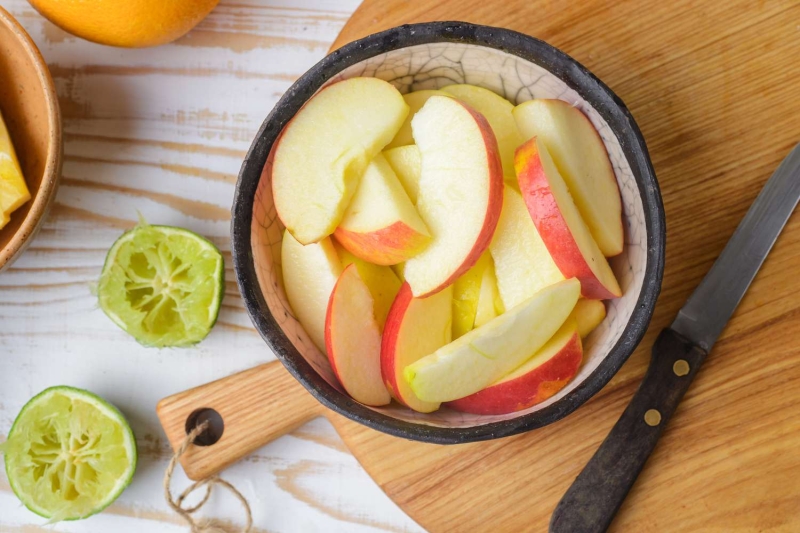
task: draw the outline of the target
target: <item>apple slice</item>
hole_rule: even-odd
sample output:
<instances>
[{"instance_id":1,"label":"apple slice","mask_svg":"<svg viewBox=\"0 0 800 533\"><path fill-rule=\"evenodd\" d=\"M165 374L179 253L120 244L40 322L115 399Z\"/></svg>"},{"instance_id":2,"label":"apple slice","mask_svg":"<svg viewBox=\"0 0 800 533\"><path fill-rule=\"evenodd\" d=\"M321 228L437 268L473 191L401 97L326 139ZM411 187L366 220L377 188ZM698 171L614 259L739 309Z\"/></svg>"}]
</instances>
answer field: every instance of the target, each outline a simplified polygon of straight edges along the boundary
<instances>
[{"instance_id":1,"label":"apple slice","mask_svg":"<svg viewBox=\"0 0 800 533\"><path fill-rule=\"evenodd\" d=\"M410 365L404 369L403 376L419 399L428 402L448 402L474 394L511 372L547 342L567 319L579 298L580 284L576 279L569 279L550 286L537 293L525 302L499 316L485 325L470 332Z\"/></svg>"},{"instance_id":2,"label":"apple slice","mask_svg":"<svg viewBox=\"0 0 800 533\"><path fill-rule=\"evenodd\" d=\"M474 329L479 299L481 295L481 286L485 272L491 264L491 258L488 253L484 253L473 266L453 282L453 303L452 307L453 319L453 339L457 339L466 333Z\"/></svg>"},{"instance_id":3,"label":"apple slice","mask_svg":"<svg viewBox=\"0 0 800 533\"><path fill-rule=\"evenodd\" d=\"M621 291L613 272L582 218L565 183L543 143L535 137L517 149L515 163L521 192L531 217L548 251L564 276L570 278L574 277L580 279L583 297L590 299L606 299L620 297Z\"/></svg>"},{"instance_id":4,"label":"apple slice","mask_svg":"<svg viewBox=\"0 0 800 533\"><path fill-rule=\"evenodd\" d=\"M496 231L490 246L490 251L493 258L500 296L506 309L511 309L529 298L543 288L563 280L564 278L543 242L530 216L520 193L507 184L505 188L502 212Z\"/></svg>"},{"instance_id":5,"label":"apple slice","mask_svg":"<svg viewBox=\"0 0 800 533\"><path fill-rule=\"evenodd\" d=\"M368 288L359 275L356 265L350 264L341 274L331 294L327 310L325 326L325 343L330 363L335 374L349 395L357 401L366 405L377 406L390 404L391 398L382 380L380 363L381 335L379 326L375 319L373 309L374 301Z\"/></svg>"},{"instance_id":6,"label":"apple slice","mask_svg":"<svg viewBox=\"0 0 800 533\"><path fill-rule=\"evenodd\" d=\"M582 339L586 337L602 322L606 315L606 309L604 303L599 300L580 299L576 305L572 315L576 322L579 334Z\"/></svg>"},{"instance_id":7,"label":"apple slice","mask_svg":"<svg viewBox=\"0 0 800 533\"><path fill-rule=\"evenodd\" d=\"M451 314L452 288L449 287L432 296L423 299L413 297L410 286L405 282L399 292L391 309L385 326L381 348L381 366L383 379L386 386L396 400L416 411L426 413L434 411L439 408L439 402L424 402L416 396L402 376L403 369L407 366L435 351L450 342L452 337Z\"/></svg>"},{"instance_id":8,"label":"apple slice","mask_svg":"<svg viewBox=\"0 0 800 533\"><path fill-rule=\"evenodd\" d=\"M352 78L326 86L309 100L287 125L276 142L272 172L274 201L278 215L291 234L302 244L316 242L331 234L338 226L368 164L394 136L408 115L408 106L394 86L378 78Z\"/></svg>"},{"instance_id":9,"label":"apple slice","mask_svg":"<svg viewBox=\"0 0 800 533\"><path fill-rule=\"evenodd\" d=\"M596 129L585 115L579 109L562 100L540 99L526 102L516 107L512 113L525 141L536 136L547 147L572 196L577 207L603 254L608 257L621 253L623 249L623 233L621 199L618 184L604 144Z\"/></svg>"},{"instance_id":10,"label":"apple slice","mask_svg":"<svg viewBox=\"0 0 800 533\"><path fill-rule=\"evenodd\" d=\"M497 283L494 266L488 253L486 255L489 260L489 265L484 269L481 281L479 297L478 298L474 324L475 329L487 323L504 312L504 307L500 298Z\"/></svg>"},{"instance_id":11,"label":"apple slice","mask_svg":"<svg viewBox=\"0 0 800 533\"><path fill-rule=\"evenodd\" d=\"M405 263L403 262L404 263L400 263L393 265L390 267L395 274L401 282L402 283L406 282L405 281L404 272L405 267Z\"/></svg>"},{"instance_id":12,"label":"apple slice","mask_svg":"<svg viewBox=\"0 0 800 533\"><path fill-rule=\"evenodd\" d=\"M413 117L424 105L429 98L436 95L443 96L450 96L446 93L438 90L420 90L403 95L403 98L409 107L409 113L399 130L386 148L392 148L414 144L414 139L412 134L411 121Z\"/></svg>"},{"instance_id":13,"label":"apple slice","mask_svg":"<svg viewBox=\"0 0 800 533\"><path fill-rule=\"evenodd\" d=\"M514 169L514 153L517 147L524 141L512 114L514 107L512 103L488 89L468 84L461 84L444 87L443 91L464 102L487 119L497 139L504 176L510 181L516 181Z\"/></svg>"},{"instance_id":14,"label":"apple slice","mask_svg":"<svg viewBox=\"0 0 800 533\"><path fill-rule=\"evenodd\" d=\"M380 265L390 265L402 262L422 251L431 239L426 227L386 159L379 153L365 170L355 195L350 203L340 224L333 233L336 240L352 253L363 260Z\"/></svg>"},{"instance_id":15,"label":"apple slice","mask_svg":"<svg viewBox=\"0 0 800 533\"><path fill-rule=\"evenodd\" d=\"M355 256L344 248L338 243L334 241L334 245L344 269L354 263L362 281L366 284L374 301L374 315L381 331L383 330L389 310L402 284L401 280L390 267L376 265L365 261Z\"/></svg>"},{"instance_id":16,"label":"apple slice","mask_svg":"<svg viewBox=\"0 0 800 533\"><path fill-rule=\"evenodd\" d=\"M382 153L396 174L412 203L416 205L418 195L419 183L421 172L421 156L419 149L416 145L407 145L386 150Z\"/></svg>"},{"instance_id":17,"label":"apple slice","mask_svg":"<svg viewBox=\"0 0 800 533\"><path fill-rule=\"evenodd\" d=\"M526 409L551 397L563 388L577 373L581 364L583 351L575 320L569 319L552 338L528 360L510 374L477 393L446 403L448 407L458 411L484 415L496 415L510 413Z\"/></svg>"},{"instance_id":18,"label":"apple slice","mask_svg":"<svg viewBox=\"0 0 800 533\"><path fill-rule=\"evenodd\" d=\"M417 209L433 237L432 241L423 251L406 262L404 274L416 297L429 296L449 285L472 266L488 246L495 229L501 211L503 179L496 140L486 119L458 100L449 97L431 96L412 121L413 134L422 155L422 166L417 204Z\"/></svg>"},{"instance_id":19,"label":"apple slice","mask_svg":"<svg viewBox=\"0 0 800 533\"><path fill-rule=\"evenodd\" d=\"M288 300L294 314L314 343L325 354L325 322L329 298L342 271L342 265L330 238L304 246L292 237L287 229L284 233L281 248L281 261L284 285Z\"/></svg>"}]
</instances>

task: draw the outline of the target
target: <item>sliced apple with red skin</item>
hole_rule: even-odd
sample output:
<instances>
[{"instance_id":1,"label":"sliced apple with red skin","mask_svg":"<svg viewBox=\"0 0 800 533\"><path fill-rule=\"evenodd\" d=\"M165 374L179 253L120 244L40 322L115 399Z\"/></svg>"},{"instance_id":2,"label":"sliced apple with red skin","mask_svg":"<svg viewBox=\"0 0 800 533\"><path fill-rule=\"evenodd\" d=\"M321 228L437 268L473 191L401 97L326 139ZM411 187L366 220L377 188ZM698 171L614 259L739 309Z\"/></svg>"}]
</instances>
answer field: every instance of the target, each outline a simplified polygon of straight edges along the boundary
<instances>
[{"instance_id":1,"label":"sliced apple with red skin","mask_svg":"<svg viewBox=\"0 0 800 533\"><path fill-rule=\"evenodd\" d=\"M586 337L603 321L606 316L606 311L605 304L599 300L580 299L576 305L572 315L576 322L579 334L582 339Z\"/></svg>"},{"instance_id":2,"label":"sliced apple with red skin","mask_svg":"<svg viewBox=\"0 0 800 533\"><path fill-rule=\"evenodd\" d=\"M285 292L294 315L306 331L313 342L321 351L325 352L325 319L330 296L342 271L342 265L330 238L326 238L317 243L302 246L288 231L284 231L281 247L281 262Z\"/></svg>"},{"instance_id":3,"label":"sliced apple with red skin","mask_svg":"<svg viewBox=\"0 0 800 533\"><path fill-rule=\"evenodd\" d=\"M386 159L396 174L412 203L416 205L417 201L419 185L419 181L421 173L421 156L419 149L416 145L407 145L385 150L383 154Z\"/></svg>"},{"instance_id":4,"label":"sliced apple with red skin","mask_svg":"<svg viewBox=\"0 0 800 533\"><path fill-rule=\"evenodd\" d=\"M546 400L564 388L577 373L581 364L583 354L581 340L574 320L569 319L555 335L525 363L508 375L479 392L445 404L451 408L458 411L483 415L498 415L521 411Z\"/></svg>"},{"instance_id":5,"label":"sliced apple with red skin","mask_svg":"<svg viewBox=\"0 0 800 533\"><path fill-rule=\"evenodd\" d=\"M523 103L514 109L513 115L525 141L536 136L548 149L594 239L605 256L609 257L622 253L624 241L621 199L617 181L604 144L597 131L586 115L577 108L562 100L538 99Z\"/></svg>"},{"instance_id":6,"label":"sliced apple with red skin","mask_svg":"<svg viewBox=\"0 0 800 533\"><path fill-rule=\"evenodd\" d=\"M391 397L382 380L380 363L381 335L379 326L374 316L374 301L368 288L359 275L356 265L350 264L341 274L331 294L327 310L325 328L325 342L330 363L335 374L349 395L357 401L366 405L379 406L390 403Z\"/></svg>"},{"instance_id":7,"label":"sliced apple with red skin","mask_svg":"<svg viewBox=\"0 0 800 533\"><path fill-rule=\"evenodd\" d=\"M296 240L303 244L316 242L331 234L338 226L368 164L392 139L408 115L408 106L394 86L380 79L358 77L334 83L324 88L307 102L284 129L276 143L272 173L273 197L278 216Z\"/></svg>"},{"instance_id":8,"label":"sliced apple with red skin","mask_svg":"<svg viewBox=\"0 0 800 533\"><path fill-rule=\"evenodd\" d=\"M521 193L531 217L554 262L565 277L579 279L581 283L581 294L588 299L607 299L620 297L621 291L613 272L579 212L563 179L543 143L534 137L518 148L515 158L516 169Z\"/></svg>"},{"instance_id":9,"label":"sliced apple with red skin","mask_svg":"<svg viewBox=\"0 0 800 533\"><path fill-rule=\"evenodd\" d=\"M443 87L443 91L464 102L486 118L490 125L497 139L504 176L510 181L515 181L514 162L514 153L517 147L524 141L512 114L514 107L512 103L490 90L473 85L465 84L459 84Z\"/></svg>"},{"instance_id":10,"label":"sliced apple with red skin","mask_svg":"<svg viewBox=\"0 0 800 533\"><path fill-rule=\"evenodd\" d=\"M510 309L529 298L543 288L565 279L543 242L535 226L519 192L507 184L504 191L504 198L502 211L495 234L490 245L490 251L493 258L498 287L501 299L506 309Z\"/></svg>"},{"instance_id":11,"label":"sliced apple with red skin","mask_svg":"<svg viewBox=\"0 0 800 533\"><path fill-rule=\"evenodd\" d=\"M382 154L378 154L365 170L355 195L351 201L340 224L334 232L334 236L341 245L356 256L366 261L379 265L391 265L405 261L422 251L431 240L430 234L391 167Z\"/></svg>"},{"instance_id":12,"label":"sliced apple with red skin","mask_svg":"<svg viewBox=\"0 0 800 533\"><path fill-rule=\"evenodd\" d=\"M432 96L412 120L412 131L422 157L422 165L417 204L417 209L433 238L423 251L406 262L404 275L415 296L424 297L435 293L448 286L475 263L487 247L496 227L502 205L503 178L496 140L488 123L484 117L456 99L440 96Z\"/></svg>"},{"instance_id":13,"label":"sliced apple with red skin","mask_svg":"<svg viewBox=\"0 0 800 533\"><path fill-rule=\"evenodd\" d=\"M449 287L427 298L414 298L409 284L405 283L401 288L389 313L383 335L381 350L381 366L383 379L386 386L396 400L416 411L426 413L439 409L439 402L424 402L417 397L403 378L404 368L449 343L452 337L451 312L452 288Z\"/></svg>"},{"instance_id":14,"label":"sliced apple with red skin","mask_svg":"<svg viewBox=\"0 0 800 533\"><path fill-rule=\"evenodd\" d=\"M402 376L419 399L428 402L448 402L474 394L514 370L547 342L564 323L572 311L579 297L580 283L573 278L555 284L540 291L523 303L406 367Z\"/></svg>"},{"instance_id":15,"label":"sliced apple with red skin","mask_svg":"<svg viewBox=\"0 0 800 533\"><path fill-rule=\"evenodd\" d=\"M353 263L357 267L359 276L369 289L374 301L374 315L381 331L383 330L389 310L401 286L402 282L390 267L377 265L367 262L353 255L334 240L334 245L344 269Z\"/></svg>"},{"instance_id":16,"label":"sliced apple with red skin","mask_svg":"<svg viewBox=\"0 0 800 533\"><path fill-rule=\"evenodd\" d=\"M431 96L450 96L446 93L438 90L419 90L402 95L409 108L409 113L399 130L391 141L387 146L388 149L414 144L414 139L412 134L411 121L413 117L424 105Z\"/></svg>"}]
</instances>

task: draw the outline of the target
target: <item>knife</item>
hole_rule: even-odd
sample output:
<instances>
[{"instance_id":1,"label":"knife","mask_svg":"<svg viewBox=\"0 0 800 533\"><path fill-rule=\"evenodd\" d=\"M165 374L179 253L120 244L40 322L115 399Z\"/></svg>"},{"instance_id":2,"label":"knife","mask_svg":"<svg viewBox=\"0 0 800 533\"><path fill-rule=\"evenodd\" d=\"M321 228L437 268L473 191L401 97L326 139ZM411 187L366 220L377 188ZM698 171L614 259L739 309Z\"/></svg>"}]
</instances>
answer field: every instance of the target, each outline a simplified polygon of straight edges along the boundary
<instances>
[{"instance_id":1,"label":"knife","mask_svg":"<svg viewBox=\"0 0 800 533\"><path fill-rule=\"evenodd\" d=\"M551 518L549 532L554 533L592 533L606 531L654 448L663 430L709 352L744 295L800 199L800 145L797 145L783 161L763 188L711 269L695 290L670 326L661 332L653 347L650 365L642 382L627 408L599 448L559 502Z\"/></svg>"}]
</instances>

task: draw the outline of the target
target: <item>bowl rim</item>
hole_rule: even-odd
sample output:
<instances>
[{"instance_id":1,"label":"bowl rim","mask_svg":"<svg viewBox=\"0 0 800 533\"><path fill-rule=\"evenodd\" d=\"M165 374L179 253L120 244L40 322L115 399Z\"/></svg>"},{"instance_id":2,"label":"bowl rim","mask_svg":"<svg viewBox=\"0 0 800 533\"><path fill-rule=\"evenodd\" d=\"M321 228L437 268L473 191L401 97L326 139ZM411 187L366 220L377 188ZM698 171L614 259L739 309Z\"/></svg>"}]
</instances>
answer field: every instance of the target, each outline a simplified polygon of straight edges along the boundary
<instances>
[{"instance_id":1,"label":"bowl rim","mask_svg":"<svg viewBox=\"0 0 800 533\"><path fill-rule=\"evenodd\" d=\"M300 77L284 94L263 122L242 164L233 200L231 230L232 253L237 281L246 308L254 325L264 340L291 374L323 405L356 422L394 436L436 444L454 444L506 437L541 427L566 417L602 389L630 356L646 332L660 292L664 266L666 232L665 215L659 188L644 139L634 119L622 100L585 67L562 51L536 38L507 29L455 21L444 21L402 25L351 42L329 54ZM251 243L251 228L255 195L269 151L281 130L307 100L328 80L349 66L392 50L434 42L452 42L482 46L507 52L542 66L558 77L590 103L607 122L618 139L636 180L643 206L647 231L647 249L644 282L635 308L619 339L596 369L565 397L538 411L507 420L460 428L441 427L405 421L370 409L337 390L320 376L292 344L270 312L258 283Z\"/></svg>"},{"instance_id":2,"label":"bowl rim","mask_svg":"<svg viewBox=\"0 0 800 533\"><path fill-rule=\"evenodd\" d=\"M5 26L15 35L32 62L44 95L48 119L49 137L46 161L40 185L32 199L30 207L22 223L5 247L0 248L0 271L10 266L26 248L38 231L56 195L62 166L63 152L61 116L55 85L45 61L40 51L30 36L16 19L0 5L0 25Z\"/></svg>"}]
</instances>

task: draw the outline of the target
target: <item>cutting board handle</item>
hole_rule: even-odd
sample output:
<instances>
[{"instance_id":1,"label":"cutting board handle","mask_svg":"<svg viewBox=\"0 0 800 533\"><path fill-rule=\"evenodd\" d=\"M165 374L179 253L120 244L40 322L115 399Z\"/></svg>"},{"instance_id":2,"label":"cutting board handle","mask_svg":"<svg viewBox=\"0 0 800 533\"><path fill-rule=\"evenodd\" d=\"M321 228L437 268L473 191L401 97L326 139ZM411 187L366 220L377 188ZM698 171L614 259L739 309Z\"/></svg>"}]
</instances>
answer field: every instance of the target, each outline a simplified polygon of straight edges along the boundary
<instances>
[{"instance_id":1,"label":"cutting board handle","mask_svg":"<svg viewBox=\"0 0 800 533\"><path fill-rule=\"evenodd\" d=\"M322 415L324 408L283 367L277 360L174 395L159 401L156 412L174 451L184 442L187 432L208 417L212 429L199 437L181 458L181 463L186 474L191 480L201 480L220 471L264 445L292 431L303 424ZM204 441L217 441L208 445L197 445Z\"/></svg>"}]
</instances>

